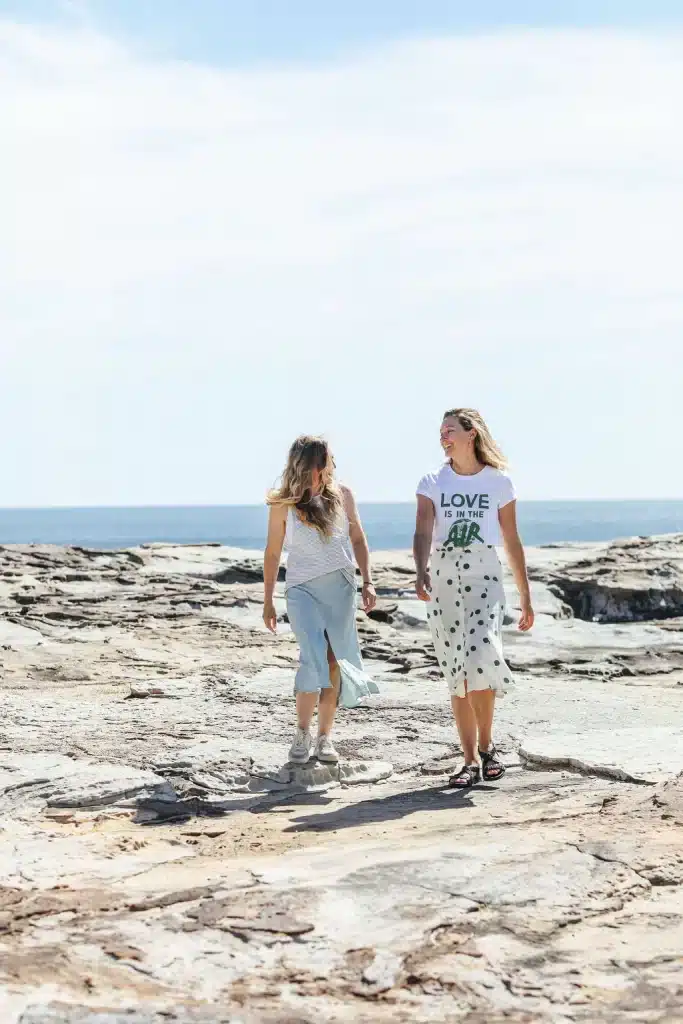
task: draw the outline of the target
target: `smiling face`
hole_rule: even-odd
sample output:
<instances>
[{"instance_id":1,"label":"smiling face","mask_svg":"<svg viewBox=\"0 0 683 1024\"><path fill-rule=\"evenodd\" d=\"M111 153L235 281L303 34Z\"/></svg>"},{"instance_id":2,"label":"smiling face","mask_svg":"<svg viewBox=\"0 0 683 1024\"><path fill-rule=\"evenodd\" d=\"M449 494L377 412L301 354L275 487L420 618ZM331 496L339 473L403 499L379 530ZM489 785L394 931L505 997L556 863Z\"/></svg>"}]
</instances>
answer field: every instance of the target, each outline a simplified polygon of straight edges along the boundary
<instances>
[{"instance_id":1,"label":"smiling face","mask_svg":"<svg viewBox=\"0 0 683 1024\"><path fill-rule=\"evenodd\" d=\"M474 452L474 443L477 431L473 428L466 431L456 417L446 416L442 423L440 433L441 446L447 459L460 461Z\"/></svg>"}]
</instances>

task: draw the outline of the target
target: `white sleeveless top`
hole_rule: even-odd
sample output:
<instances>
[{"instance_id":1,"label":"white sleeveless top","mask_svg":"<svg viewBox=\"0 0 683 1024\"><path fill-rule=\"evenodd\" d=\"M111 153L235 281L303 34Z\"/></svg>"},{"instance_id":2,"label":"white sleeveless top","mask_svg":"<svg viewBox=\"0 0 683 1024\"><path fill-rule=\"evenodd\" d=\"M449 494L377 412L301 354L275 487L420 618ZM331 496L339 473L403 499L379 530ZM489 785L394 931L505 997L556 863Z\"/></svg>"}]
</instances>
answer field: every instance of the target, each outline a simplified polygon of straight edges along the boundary
<instances>
[{"instance_id":1,"label":"white sleeveless top","mask_svg":"<svg viewBox=\"0 0 683 1024\"><path fill-rule=\"evenodd\" d=\"M316 528L301 521L293 509L288 510L285 538L285 546L288 553L286 574L285 591L290 587L302 584L340 569L355 587L355 566L349 534L349 522L343 507L338 521L329 537L323 537Z\"/></svg>"}]
</instances>

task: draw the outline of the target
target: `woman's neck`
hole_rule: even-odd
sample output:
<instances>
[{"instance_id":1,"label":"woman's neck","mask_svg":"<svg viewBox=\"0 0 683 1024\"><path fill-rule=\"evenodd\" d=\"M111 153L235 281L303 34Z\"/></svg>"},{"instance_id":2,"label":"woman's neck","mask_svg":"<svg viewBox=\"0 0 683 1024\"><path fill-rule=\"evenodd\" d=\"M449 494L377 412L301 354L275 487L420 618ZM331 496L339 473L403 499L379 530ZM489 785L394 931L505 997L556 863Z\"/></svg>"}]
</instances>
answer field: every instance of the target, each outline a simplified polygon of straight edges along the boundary
<instances>
[{"instance_id":1,"label":"woman's neck","mask_svg":"<svg viewBox=\"0 0 683 1024\"><path fill-rule=\"evenodd\" d=\"M450 459L450 465L454 472L459 475L468 476L475 475L483 469L484 465L473 455L465 459L460 460Z\"/></svg>"}]
</instances>

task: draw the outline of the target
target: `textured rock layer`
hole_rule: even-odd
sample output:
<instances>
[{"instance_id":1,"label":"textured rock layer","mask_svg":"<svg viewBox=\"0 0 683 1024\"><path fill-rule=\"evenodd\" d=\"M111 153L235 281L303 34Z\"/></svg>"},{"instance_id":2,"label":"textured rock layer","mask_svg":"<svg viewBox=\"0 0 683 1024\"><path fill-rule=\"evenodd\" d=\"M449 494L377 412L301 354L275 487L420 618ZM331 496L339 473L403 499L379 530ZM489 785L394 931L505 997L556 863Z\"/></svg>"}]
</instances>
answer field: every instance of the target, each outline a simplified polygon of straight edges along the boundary
<instances>
[{"instance_id":1,"label":"textured rock layer","mask_svg":"<svg viewBox=\"0 0 683 1024\"><path fill-rule=\"evenodd\" d=\"M497 741L509 768L503 782L456 794L444 785L460 761L446 697L430 644L424 606L414 599L410 558L398 553L375 556L380 605L372 620L358 613L364 656L380 687L379 697L337 717L338 765L288 765L296 648L278 595L279 633L273 638L260 624L262 580L258 556L211 545L184 548L160 545L120 552L34 546L0 548L0 667L4 700L0 726L0 1021L4 1024L211 1024L233 1022L672 1021L683 1019L683 857L680 838L683 821L683 622L680 618L682 536L600 545L556 547L528 552L538 621L531 636L515 631L516 597L506 578L509 603L505 640L516 684L497 710Z\"/></svg>"}]
</instances>

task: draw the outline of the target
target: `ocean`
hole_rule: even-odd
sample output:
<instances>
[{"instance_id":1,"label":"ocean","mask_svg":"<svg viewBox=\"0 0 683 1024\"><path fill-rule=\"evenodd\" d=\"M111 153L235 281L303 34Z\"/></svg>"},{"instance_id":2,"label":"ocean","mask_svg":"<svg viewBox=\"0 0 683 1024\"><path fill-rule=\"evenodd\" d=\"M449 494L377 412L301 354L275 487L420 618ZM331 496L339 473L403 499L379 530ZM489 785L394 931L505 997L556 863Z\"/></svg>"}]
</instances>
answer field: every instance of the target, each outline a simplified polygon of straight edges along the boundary
<instances>
[{"instance_id":1,"label":"ocean","mask_svg":"<svg viewBox=\"0 0 683 1024\"><path fill-rule=\"evenodd\" d=\"M147 507L125 507L0 509L0 543L35 543L70 544L106 549L135 546L150 542L189 543L220 542L227 545L250 549L262 549L265 539L267 512L264 506L151 506ZM518 501L518 517L523 541L530 545L585 541L602 541L638 535L683 532L683 500L656 501ZM411 547L414 522L413 502L389 504L360 503L359 508L371 548L375 550L407 549Z\"/></svg>"}]
</instances>

